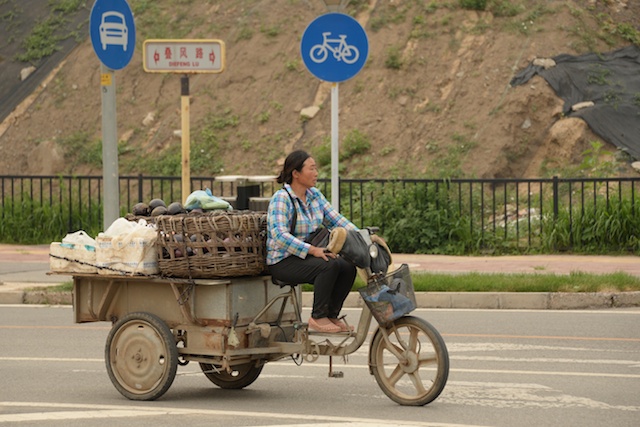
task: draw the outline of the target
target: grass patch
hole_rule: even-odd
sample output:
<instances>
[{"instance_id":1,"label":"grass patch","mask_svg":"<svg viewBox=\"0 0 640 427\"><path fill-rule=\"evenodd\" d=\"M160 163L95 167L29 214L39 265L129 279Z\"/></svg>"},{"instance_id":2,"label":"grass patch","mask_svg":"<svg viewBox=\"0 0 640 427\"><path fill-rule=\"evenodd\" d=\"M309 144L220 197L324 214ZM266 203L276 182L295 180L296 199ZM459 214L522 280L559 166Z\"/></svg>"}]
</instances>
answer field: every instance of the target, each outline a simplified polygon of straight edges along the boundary
<instances>
[{"instance_id":1,"label":"grass patch","mask_svg":"<svg viewBox=\"0 0 640 427\"><path fill-rule=\"evenodd\" d=\"M29 289L29 290L36 291L41 291L45 290L49 293L56 293L71 292L73 289L73 282L71 281L67 281L69 282L65 282L58 285L45 287L37 287Z\"/></svg>"},{"instance_id":2,"label":"grass patch","mask_svg":"<svg viewBox=\"0 0 640 427\"><path fill-rule=\"evenodd\" d=\"M446 274L442 273L411 273L415 292L570 292L574 293L587 292L619 292L640 291L640 278L626 273L598 274L575 272L568 275L546 274L537 273L533 274L525 273L513 274L491 273ZM365 285L364 281L358 275L352 289L357 290ZM313 291L313 286L305 284L302 289L306 291Z\"/></svg>"},{"instance_id":3,"label":"grass patch","mask_svg":"<svg viewBox=\"0 0 640 427\"><path fill-rule=\"evenodd\" d=\"M411 274L415 291L450 292L595 292L640 291L640 278L622 272L602 275L578 272L574 272L568 275L544 274L527 274L473 273L457 275L429 273L423 273Z\"/></svg>"}]
</instances>

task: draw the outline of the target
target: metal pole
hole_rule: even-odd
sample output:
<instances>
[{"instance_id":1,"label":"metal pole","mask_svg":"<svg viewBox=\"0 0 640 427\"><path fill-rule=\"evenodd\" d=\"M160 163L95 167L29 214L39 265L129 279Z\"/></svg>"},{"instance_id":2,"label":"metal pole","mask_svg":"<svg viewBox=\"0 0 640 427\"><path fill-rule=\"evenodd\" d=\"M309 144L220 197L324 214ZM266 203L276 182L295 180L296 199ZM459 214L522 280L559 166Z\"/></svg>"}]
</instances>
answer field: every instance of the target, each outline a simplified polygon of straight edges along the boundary
<instances>
[{"instance_id":1,"label":"metal pole","mask_svg":"<svg viewBox=\"0 0 640 427\"><path fill-rule=\"evenodd\" d=\"M350 1L351 0L324 0L324 2L329 12L341 12L347 6Z\"/></svg>"},{"instance_id":2,"label":"metal pole","mask_svg":"<svg viewBox=\"0 0 640 427\"><path fill-rule=\"evenodd\" d=\"M331 165L332 163L331 172L331 204L337 209L339 209L339 170L338 166L339 160L339 90L338 83L334 83L331 92Z\"/></svg>"},{"instance_id":3,"label":"metal pole","mask_svg":"<svg viewBox=\"0 0 640 427\"><path fill-rule=\"evenodd\" d=\"M103 167L104 205L103 229L106 230L119 216L119 179L118 162L117 139L116 93L115 72L101 64L102 111L102 145Z\"/></svg>"},{"instance_id":4,"label":"metal pole","mask_svg":"<svg viewBox=\"0 0 640 427\"><path fill-rule=\"evenodd\" d=\"M184 75L181 79L181 108L182 128L181 132L182 152L182 182L181 186L182 196L182 201L184 204L191 191L190 174L190 116L189 93L189 79L188 75Z\"/></svg>"}]
</instances>

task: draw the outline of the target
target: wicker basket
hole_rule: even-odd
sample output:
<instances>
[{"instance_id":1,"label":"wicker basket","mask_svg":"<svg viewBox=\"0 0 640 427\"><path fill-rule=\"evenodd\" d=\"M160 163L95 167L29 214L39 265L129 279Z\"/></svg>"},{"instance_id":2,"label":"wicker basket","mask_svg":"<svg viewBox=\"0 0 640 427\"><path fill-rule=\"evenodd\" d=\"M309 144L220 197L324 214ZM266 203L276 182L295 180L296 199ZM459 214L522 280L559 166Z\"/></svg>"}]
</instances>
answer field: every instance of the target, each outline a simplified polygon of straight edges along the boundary
<instances>
[{"instance_id":1,"label":"wicker basket","mask_svg":"<svg viewBox=\"0 0 640 427\"><path fill-rule=\"evenodd\" d=\"M158 216L155 220L159 235L156 245L158 252L158 266L162 275L171 277L196 278L234 277L263 274L266 270L265 258L266 228L266 213L246 211L214 211L209 213L166 216Z\"/></svg>"},{"instance_id":2,"label":"wicker basket","mask_svg":"<svg viewBox=\"0 0 640 427\"><path fill-rule=\"evenodd\" d=\"M380 325L385 326L397 319L409 313L416 308L416 302L414 290L409 268L407 264L402 264L400 268L382 277L378 276L371 277L366 287L359 288L359 292L375 318Z\"/></svg>"}]
</instances>

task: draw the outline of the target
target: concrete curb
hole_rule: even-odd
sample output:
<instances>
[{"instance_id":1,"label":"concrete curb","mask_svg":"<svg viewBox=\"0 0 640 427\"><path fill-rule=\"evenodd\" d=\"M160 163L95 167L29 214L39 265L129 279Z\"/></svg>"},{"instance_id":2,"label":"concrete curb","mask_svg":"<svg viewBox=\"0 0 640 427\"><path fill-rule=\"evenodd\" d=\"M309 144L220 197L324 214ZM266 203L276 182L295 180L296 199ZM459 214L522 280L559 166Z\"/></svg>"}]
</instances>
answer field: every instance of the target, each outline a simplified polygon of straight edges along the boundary
<instances>
[{"instance_id":1,"label":"concrete curb","mask_svg":"<svg viewBox=\"0 0 640 427\"><path fill-rule=\"evenodd\" d=\"M416 292L416 304L418 308L474 309L531 309L535 310L550 309L559 310L568 309L640 307L640 292L598 293L550 293L484 292ZM345 302L344 307L353 308L361 307L364 303L357 292L351 292ZM313 300L313 293L305 292L302 299L303 306L310 307Z\"/></svg>"},{"instance_id":2,"label":"concrete curb","mask_svg":"<svg viewBox=\"0 0 640 427\"><path fill-rule=\"evenodd\" d=\"M525 309L540 310L549 309L558 310L602 308L640 307L640 291L628 292L584 293L552 293L480 292L416 292L416 302L418 308L449 309ZM8 290L0 293L0 304L29 304L70 305L72 301L72 292L48 292L41 290ZM361 308L364 303L358 292L351 292L345 301L344 308ZM310 292L304 292L302 296L302 303L304 307L311 307L314 295Z\"/></svg>"}]
</instances>

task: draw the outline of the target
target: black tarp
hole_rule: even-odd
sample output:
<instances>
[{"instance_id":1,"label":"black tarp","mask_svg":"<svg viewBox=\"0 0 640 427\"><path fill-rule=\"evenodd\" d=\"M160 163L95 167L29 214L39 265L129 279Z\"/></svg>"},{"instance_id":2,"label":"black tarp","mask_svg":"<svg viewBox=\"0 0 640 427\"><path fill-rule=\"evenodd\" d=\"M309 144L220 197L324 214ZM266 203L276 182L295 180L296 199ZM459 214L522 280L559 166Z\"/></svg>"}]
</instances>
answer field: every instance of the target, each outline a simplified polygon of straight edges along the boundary
<instances>
[{"instance_id":1,"label":"black tarp","mask_svg":"<svg viewBox=\"0 0 640 427\"><path fill-rule=\"evenodd\" d=\"M640 47L633 45L612 52L599 54L593 53L577 56L562 54L552 58L556 62L556 66L546 69L532 63L512 79L511 86L524 84L537 74L543 77L554 90L557 95L564 100L563 112L565 116L582 118L594 132L606 141L625 151L635 159L640 159ZM594 101L594 106L574 111L570 109L576 103Z\"/></svg>"}]
</instances>

